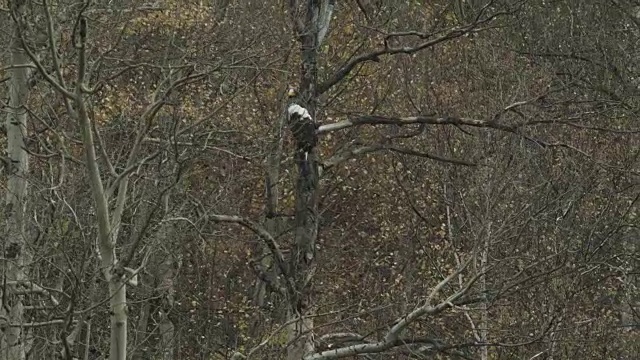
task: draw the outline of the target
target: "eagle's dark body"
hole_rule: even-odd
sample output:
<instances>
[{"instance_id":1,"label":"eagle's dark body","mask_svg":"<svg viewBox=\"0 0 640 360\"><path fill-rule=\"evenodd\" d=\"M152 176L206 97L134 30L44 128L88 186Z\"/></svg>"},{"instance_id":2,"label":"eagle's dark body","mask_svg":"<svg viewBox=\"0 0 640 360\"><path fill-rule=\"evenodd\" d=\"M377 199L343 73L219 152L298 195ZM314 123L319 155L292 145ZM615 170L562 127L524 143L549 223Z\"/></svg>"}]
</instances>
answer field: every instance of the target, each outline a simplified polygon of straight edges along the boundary
<instances>
[{"instance_id":1,"label":"eagle's dark body","mask_svg":"<svg viewBox=\"0 0 640 360\"><path fill-rule=\"evenodd\" d=\"M288 109L291 132L296 140L297 148L303 152L309 152L317 145L316 123L306 109L296 104L291 104Z\"/></svg>"},{"instance_id":2,"label":"eagle's dark body","mask_svg":"<svg viewBox=\"0 0 640 360\"><path fill-rule=\"evenodd\" d=\"M309 158L317 144L317 135L316 133L317 125L315 120L306 107L301 106L295 90L290 89L288 94L289 96L289 105L287 109L288 114L289 126L296 142L297 154L297 159L301 165L301 169L304 173L308 174L310 170L309 162L313 162Z\"/></svg>"}]
</instances>

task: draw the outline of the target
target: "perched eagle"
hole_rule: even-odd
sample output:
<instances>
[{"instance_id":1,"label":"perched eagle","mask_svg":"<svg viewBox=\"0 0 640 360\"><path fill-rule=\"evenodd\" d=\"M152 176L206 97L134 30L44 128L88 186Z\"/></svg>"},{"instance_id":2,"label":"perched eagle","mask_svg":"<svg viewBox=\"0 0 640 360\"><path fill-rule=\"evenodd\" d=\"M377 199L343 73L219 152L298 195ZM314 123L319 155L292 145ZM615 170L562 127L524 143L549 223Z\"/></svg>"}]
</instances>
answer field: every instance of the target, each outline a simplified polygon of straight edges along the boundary
<instances>
[{"instance_id":1,"label":"perched eagle","mask_svg":"<svg viewBox=\"0 0 640 360\"><path fill-rule=\"evenodd\" d=\"M303 156L302 159L305 163L308 161L308 155L317 144L316 125L315 121L307 109L301 106L295 102L296 92L291 88L288 93L290 99L292 99L287 109L289 121L289 125L296 142L297 148Z\"/></svg>"},{"instance_id":2,"label":"perched eagle","mask_svg":"<svg viewBox=\"0 0 640 360\"><path fill-rule=\"evenodd\" d=\"M307 109L297 104L293 103L288 106L289 124L292 132L296 140L298 148L305 152L309 152L317 144L316 126L315 122Z\"/></svg>"}]
</instances>

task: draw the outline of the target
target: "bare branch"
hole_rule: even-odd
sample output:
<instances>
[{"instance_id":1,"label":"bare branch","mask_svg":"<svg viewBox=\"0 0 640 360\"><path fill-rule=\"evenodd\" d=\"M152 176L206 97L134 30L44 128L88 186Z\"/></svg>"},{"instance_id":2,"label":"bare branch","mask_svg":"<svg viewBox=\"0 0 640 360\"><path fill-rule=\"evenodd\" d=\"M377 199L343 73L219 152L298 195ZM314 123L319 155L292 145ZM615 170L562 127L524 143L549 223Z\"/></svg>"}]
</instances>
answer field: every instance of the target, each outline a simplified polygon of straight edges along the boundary
<instances>
[{"instance_id":1,"label":"bare branch","mask_svg":"<svg viewBox=\"0 0 640 360\"><path fill-rule=\"evenodd\" d=\"M173 142L170 140L165 140L163 139L146 137L143 141L145 142L161 144L166 145L172 145L188 147L199 147L202 151L209 150L226 154L231 156L237 158L247 161L252 161L252 159L246 156L239 154L237 154L229 150L214 146L208 145L203 146L199 144L191 142Z\"/></svg>"},{"instance_id":2,"label":"bare branch","mask_svg":"<svg viewBox=\"0 0 640 360\"><path fill-rule=\"evenodd\" d=\"M364 146L343 151L335 155L326 161L322 163L324 170L327 170L356 156L382 151L389 151L412 156L422 157L442 162L452 163L452 164L468 166L477 166L477 164L463 160L458 159L454 159L432 154L399 147L392 145L379 145Z\"/></svg>"},{"instance_id":3,"label":"bare branch","mask_svg":"<svg viewBox=\"0 0 640 360\"><path fill-rule=\"evenodd\" d=\"M461 299L475 282L478 279L485 274L479 273L475 275L464 287L433 307L432 303L435 298L450 281L458 276L467 266L471 262L471 257L451 274L437 284L428 296L423 305L400 318L396 322L381 341L370 343L352 345L324 351L306 356L303 360L321 360L336 359L361 354L379 353L390 349L397 346L406 345L407 343L415 342L415 340L406 340L400 338L401 333L414 321L426 315L434 315L455 306L457 301ZM426 342L435 342L432 338ZM424 338L419 342L425 342Z\"/></svg>"},{"instance_id":4,"label":"bare branch","mask_svg":"<svg viewBox=\"0 0 640 360\"><path fill-rule=\"evenodd\" d=\"M125 171L119 175L109 189L110 194L116 187L118 190L118 196L116 200L116 204L111 219L111 223L116 228L112 231L117 234L127 198L128 194L128 185L130 173L146 162L160 154L160 150L139 161L137 159L142 143L152 126L157 114L166 103L166 99L174 90L199 80L206 76L208 73L197 73L186 75L172 82L162 91L157 92L154 96L154 102L147 107L141 117L140 124L137 130L136 138L128 155Z\"/></svg>"},{"instance_id":5,"label":"bare branch","mask_svg":"<svg viewBox=\"0 0 640 360\"><path fill-rule=\"evenodd\" d=\"M107 153L106 147L103 141L95 121L92 121L92 127L93 131L96 136L97 143L100 149L101 155L107 166L108 171L112 176L116 177L118 176L112 163Z\"/></svg>"},{"instance_id":6,"label":"bare branch","mask_svg":"<svg viewBox=\"0 0 640 360\"><path fill-rule=\"evenodd\" d=\"M25 52L31 60L40 73L48 83L52 85L55 89L65 97L69 99L74 99L75 95L70 91L62 84L55 80L46 70L43 65L38 58L30 48L27 43L22 30L23 26L20 20L16 18L14 14L12 14L12 18L16 23L19 30L19 34L22 47Z\"/></svg>"},{"instance_id":7,"label":"bare branch","mask_svg":"<svg viewBox=\"0 0 640 360\"><path fill-rule=\"evenodd\" d=\"M58 81L62 87L67 88L63 77L58 54L58 48L54 31L54 27L51 14L51 9L48 3L48 0L43 0L43 5L44 11L47 27L47 33L49 44L50 54ZM65 104L68 110L70 108L69 99L68 97L63 97Z\"/></svg>"},{"instance_id":8,"label":"bare branch","mask_svg":"<svg viewBox=\"0 0 640 360\"><path fill-rule=\"evenodd\" d=\"M434 116L395 117L391 117L370 115L357 115L349 119L330 124L320 126L317 130L317 134L321 134L356 126L369 125L393 125L404 126L414 124L449 125L466 126L482 128L491 128L511 133L517 133L516 127L503 124L492 121L481 120L468 118L447 116L442 117Z\"/></svg>"},{"instance_id":9,"label":"bare branch","mask_svg":"<svg viewBox=\"0 0 640 360\"><path fill-rule=\"evenodd\" d=\"M13 287L15 294L27 294L36 293L48 296L51 301L55 306L59 305L59 301L51 294L49 290L57 291L65 296L69 296L62 291L58 291L54 289L46 289L31 281L7 281L5 285Z\"/></svg>"},{"instance_id":10,"label":"bare branch","mask_svg":"<svg viewBox=\"0 0 640 360\"><path fill-rule=\"evenodd\" d=\"M28 328L43 327L47 326L64 324L64 319L58 319L41 322L22 323L18 324L14 324L8 323L6 317L2 316L0 316L0 325L4 327L23 327Z\"/></svg>"},{"instance_id":11,"label":"bare branch","mask_svg":"<svg viewBox=\"0 0 640 360\"><path fill-rule=\"evenodd\" d=\"M344 65L334 74L318 86L318 95L322 94L341 81L359 64L371 61L379 61L380 56L399 54L412 54L439 44L465 35L471 33L475 33L483 31L491 27L479 27L479 26L490 22L499 16L510 14L507 12L498 12L483 19L477 19L472 23L466 26L453 28L440 35L435 38L424 41L415 46L395 47L389 47L386 40L383 48L364 54L354 57ZM438 33L431 33L427 34L418 32L411 31L409 32L400 32L387 34L386 39L410 35L418 36L421 39L427 39L432 37Z\"/></svg>"},{"instance_id":12,"label":"bare branch","mask_svg":"<svg viewBox=\"0 0 640 360\"><path fill-rule=\"evenodd\" d=\"M37 69L37 67L35 65L31 64L17 64L15 65L10 65L2 67L0 67L0 72L4 72L12 69L29 68L33 69ZM3 79L3 81L6 81L11 78L9 77L5 78L7 79Z\"/></svg>"},{"instance_id":13,"label":"bare branch","mask_svg":"<svg viewBox=\"0 0 640 360\"><path fill-rule=\"evenodd\" d=\"M320 46L322 43L328 31L330 23L335 6L335 0L321 0L319 8L314 10L319 12L319 14L313 14L318 17L317 22L318 25L317 34L316 46Z\"/></svg>"},{"instance_id":14,"label":"bare branch","mask_svg":"<svg viewBox=\"0 0 640 360\"><path fill-rule=\"evenodd\" d=\"M640 133L640 128L630 129L626 130L616 129L598 126L585 125L570 121L559 119L546 119L542 120L535 120L529 121L521 126L531 126L541 124L546 124L559 125L573 127L579 129L589 130L601 132L605 132L619 134L636 134Z\"/></svg>"},{"instance_id":15,"label":"bare branch","mask_svg":"<svg viewBox=\"0 0 640 360\"><path fill-rule=\"evenodd\" d=\"M141 166L157 157L157 156L161 154L161 150L158 150L148 156L129 166L125 169L119 174L116 174L117 177L109 187L106 193L109 199L116 189L121 190L120 186L123 181L128 178L128 176L141 167Z\"/></svg>"},{"instance_id":16,"label":"bare branch","mask_svg":"<svg viewBox=\"0 0 640 360\"><path fill-rule=\"evenodd\" d=\"M448 276L437 284L426 299L424 305L413 311L405 316L391 328L385 337L385 341L392 341L397 339L402 331L411 323L420 317L426 314L432 314L440 312L445 309L453 306L452 303L463 295L468 287L462 289L439 304L435 307L431 305L436 296L440 293L444 286L448 284L453 279L457 277L466 267L469 264L471 259L469 259Z\"/></svg>"},{"instance_id":17,"label":"bare branch","mask_svg":"<svg viewBox=\"0 0 640 360\"><path fill-rule=\"evenodd\" d=\"M209 219L218 222L236 223L250 230L261 238L272 254L280 271L286 279L287 289L290 295L295 295L295 285L289 274L288 268L281 250L278 244L270 233L261 226L243 217L223 215L217 215L208 215Z\"/></svg>"}]
</instances>

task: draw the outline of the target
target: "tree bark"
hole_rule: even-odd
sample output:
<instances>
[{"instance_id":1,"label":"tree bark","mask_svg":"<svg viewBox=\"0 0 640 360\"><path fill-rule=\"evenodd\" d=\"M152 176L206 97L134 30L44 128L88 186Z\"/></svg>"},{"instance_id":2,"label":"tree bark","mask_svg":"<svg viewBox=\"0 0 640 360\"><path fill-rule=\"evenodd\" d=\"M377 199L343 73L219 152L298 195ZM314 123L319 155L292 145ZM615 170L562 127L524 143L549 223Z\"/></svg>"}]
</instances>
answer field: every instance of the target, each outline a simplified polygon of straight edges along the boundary
<instances>
[{"instance_id":1,"label":"tree bark","mask_svg":"<svg viewBox=\"0 0 640 360\"><path fill-rule=\"evenodd\" d=\"M159 325L160 339L160 349L162 349L162 360L173 360L175 352L175 327L169 316L170 309L174 307L175 295L174 277L175 278L177 269L175 267L176 259L172 253L168 252L165 258L156 270L155 276L158 284L157 289L158 295L161 299L162 307L160 311L160 321ZM173 232L173 229L166 231Z\"/></svg>"},{"instance_id":2,"label":"tree bark","mask_svg":"<svg viewBox=\"0 0 640 360\"><path fill-rule=\"evenodd\" d=\"M304 4L304 17L294 19L295 27L301 47L302 58L299 97L300 104L291 104L289 108L289 126L297 144L295 157L299 173L296 189L294 244L295 248L291 255L290 267L296 288L295 298L289 300L288 320L291 324L289 334L290 344L288 351L288 360L298 360L314 351L312 337L313 323L311 317L304 317L311 314L310 286L316 264L315 253L318 230L318 187L319 181L318 160L315 148L317 144L316 115L318 101L317 82L317 61L319 47L328 32L335 2L334 0L306 0ZM291 108L296 105L302 106L309 116L292 116ZM300 8L298 2L293 2L296 11Z\"/></svg>"},{"instance_id":3,"label":"tree bark","mask_svg":"<svg viewBox=\"0 0 640 360\"><path fill-rule=\"evenodd\" d=\"M114 216L113 222L109 217L109 212L106 195L100 173L90 119L86 107L83 90L85 68L86 20L82 19L80 26L81 39L79 53L79 73L74 100L78 118L81 129L87 169L96 211L98 226L98 246L103 276L108 283L109 293L109 303L111 326L110 348L109 359L114 360L125 360L127 356L127 318L126 285L124 270L118 264L116 253L116 243L119 227L119 216ZM122 181L118 196L116 212L126 198L126 186L127 176Z\"/></svg>"},{"instance_id":4,"label":"tree bark","mask_svg":"<svg viewBox=\"0 0 640 360\"><path fill-rule=\"evenodd\" d=\"M127 352L127 320L126 297L126 284L123 271L118 267L115 247L117 236L117 232L110 224L106 197L100 175L91 127L82 94L77 93L76 104L78 111L82 132L85 155L98 221L99 250L101 261L102 272L109 285L109 303L111 324L110 355L110 360L125 360Z\"/></svg>"},{"instance_id":5,"label":"tree bark","mask_svg":"<svg viewBox=\"0 0 640 360\"><path fill-rule=\"evenodd\" d=\"M477 245L480 249L480 254L478 254L476 261L476 273L486 273L487 271L488 256L490 248L490 244L492 237L492 223L489 219L489 214L487 214L486 222L486 230L483 238L481 238L481 243ZM488 330L489 324L488 305L486 300L479 303L480 319L478 326L479 343L488 343ZM489 360L488 347L483 345L480 349L480 360ZM487 288L486 277L484 276L478 280L481 293L487 293Z\"/></svg>"},{"instance_id":6,"label":"tree bark","mask_svg":"<svg viewBox=\"0 0 640 360\"><path fill-rule=\"evenodd\" d=\"M0 287L0 360L22 360L26 358L27 340L22 325L24 321L24 312L23 295L14 295L12 290L18 283L27 279L27 271L26 267L30 260L29 248L26 240L25 223L28 165L28 154L25 147L25 139L27 131L27 112L26 108L29 92L28 81L31 61L22 48L19 25L15 22L10 48L10 64L12 68L8 71L10 78L8 82L9 101L5 126L7 135L7 157L4 165L7 176L7 190L4 209L5 233L2 243L2 279L3 283ZM21 16L25 7L25 2L17 2L12 10L16 16ZM16 285L8 285L9 282Z\"/></svg>"}]
</instances>

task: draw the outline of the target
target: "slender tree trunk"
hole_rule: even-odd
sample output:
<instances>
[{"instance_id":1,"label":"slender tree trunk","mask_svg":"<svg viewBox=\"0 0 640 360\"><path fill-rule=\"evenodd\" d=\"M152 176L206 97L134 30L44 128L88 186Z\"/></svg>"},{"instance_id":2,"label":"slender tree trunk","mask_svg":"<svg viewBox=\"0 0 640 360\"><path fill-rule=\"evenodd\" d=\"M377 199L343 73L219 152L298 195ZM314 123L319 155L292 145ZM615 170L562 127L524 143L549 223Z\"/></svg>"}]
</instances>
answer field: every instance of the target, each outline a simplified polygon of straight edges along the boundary
<instances>
[{"instance_id":1,"label":"slender tree trunk","mask_svg":"<svg viewBox=\"0 0 640 360\"><path fill-rule=\"evenodd\" d=\"M173 222L163 221L155 234L156 242L151 246L161 248L156 254L151 256L147 268L150 275L149 281L155 288L144 293L145 297L156 299L145 302L142 307L140 317L137 326L137 334L134 345L137 350L133 355L133 359L140 360L149 358L149 348L163 355L158 359L171 360L175 357L175 327L169 315L170 310L175 306L175 284L177 256L170 251L176 231ZM152 311L159 315L159 322L150 325L154 330L148 331ZM147 212L146 217L150 217L150 209L144 209L141 213Z\"/></svg>"},{"instance_id":2,"label":"slender tree trunk","mask_svg":"<svg viewBox=\"0 0 640 360\"><path fill-rule=\"evenodd\" d=\"M144 360L146 356L146 346L144 343L147 339L147 333L149 316L150 318L151 305L149 301L146 301L142 306L140 310L140 316L137 324L137 328L134 340L134 345L135 351L133 355L133 360ZM151 291L142 292L143 296L148 297L151 295Z\"/></svg>"},{"instance_id":3,"label":"slender tree trunk","mask_svg":"<svg viewBox=\"0 0 640 360\"><path fill-rule=\"evenodd\" d=\"M116 247L122 212L128 195L127 192L128 176L124 177L119 184L115 210L111 219L106 195L100 172L93 134L85 96L85 79L87 66L86 59L87 23L85 18L80 18L79 25L79 31L80 39L78 49L78 77L73 97L75 108L75 113L80 125L85 153L85 160L95 207L98 232L98 247L102 273L108 283L109 295L109 305L111 328L109 360L125 360L127 356L127 322L128 322L126 293L127 285L125 270L119 262L116 253ZM130 163L135 155L135 151L131 153Z\"/></svg>"},{"instance_id":4,"label":"slender tree trunk","mask_svg":"<svg viewBox=\"0 0 640 360\"><path fill-rule=\"evenodd\" d=\"M173 323L170 319L167 312L165 310L161 310L160 315L160 320L159 329L161 336L161 343L162 355L161 360L173 360L175 352L175 327Z\"/></svg>"},{"instance_id":5,"label":"slender tree trunk","mask_svg":"<svg viewBox=\"0 0 640 360\"><path fill-rule=\"evenodd\" d=\"M92 131L89 116L86 110L82 92L77 90L75 102L82 131L83 143L85 150L85 158L95 205L98 224L99 250L101 261L102 272L109 285L109 302L111 325L110 352L110 360L125 360L127 352L127 318L126 285L124 270L118 264L116 253L116 242L118 231L118 224L110 224L109 214L106 197L99 170ZM121 190L126 192L126 188Z\"/></svg>"},{"instance_id":6,"label":"slender tree trunk","mask_svg":"<svg viewBox=\"0 0 640 360\"><path fill-rule=\"evenodd\" d=\"M491 221L487 220L485 235L481 244L481 248L479 256L479 262L477 272L486 273L487 269L488 256L492 233L492 225ZM488 331L489 321L488 310L486 301L482 301L480 304L480 320L478 323L478 332L480 343L488 343ZM480 292L486 294L487 290L486 277L482 276L478 281L480 286ZM488 360L488 346L482 346L480 349L480 356L481 360Z\"/></svg>"},{"instance_id":7,"label":"slender tree trunk","mask_svg":"<svg viewBox=\"0 0 640 360\"><path fill-rule=\"evenodd\" d=\"M21 360L26 358L26 347L27 341L25 328L21 327L24 321L24 311L23 296L11 294L18 283L27 279L27 271L26 267L30 260L25 231L25 221L28 167L28 155L24 145L27 129L27 116L26 105L29 92L28 83L30 59L22 48L18 26L16 23L10 47L10 64L13 68L8 71L10 78L8 82L9 99L6 122L7 144L7 155L4 166L8 178L4 214L6 228L2 243L1 262L2 283L0 287L0 360ZM18 2L14 10L18 16L24 11L24 2Z\"/></svg>"},{"instance_id":8,"label":"slender tree trunk","mask_svg":"<svg viewBox=\"0 0 640 360\"><path fill-rule=\"evenodd\" d=\"M162 360L173 360L175 352L175 327L169 316L170 309L174 306L175 296L175 290L174 281L176 274L176 270L174 266L176 260L173 254L169 252L166 257L157 270L156 274L158 285L157 290L161 296L162 308L160 312L160 316L159 331L161 336L160 341L160 347L162 350Z\"/></svg>"}]
</instances>

